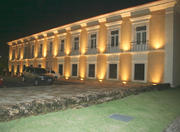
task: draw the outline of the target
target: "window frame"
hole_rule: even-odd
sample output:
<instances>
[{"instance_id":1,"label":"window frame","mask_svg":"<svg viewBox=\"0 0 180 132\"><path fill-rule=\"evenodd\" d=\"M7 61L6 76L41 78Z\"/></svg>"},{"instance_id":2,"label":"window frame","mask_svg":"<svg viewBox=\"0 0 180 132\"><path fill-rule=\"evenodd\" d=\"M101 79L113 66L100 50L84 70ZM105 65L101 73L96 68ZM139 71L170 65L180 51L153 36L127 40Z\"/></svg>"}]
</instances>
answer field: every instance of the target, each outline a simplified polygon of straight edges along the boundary
<instances>
[{"instance_id":1,"label":"window frame","mask_svg":"<svg viewBox=\"0 0 180 132\"><path fill-rule=\"evenodd\" d=\"M87 50L91 50L98 49L99 33L99 31L100 25L95 25L97 26L87 27L86 29L88 34L87 45ZM91 48L91 42L92 38L91 40L91 35L94 35L92 34L96 34L96 47L95 48Z\"/></svg>"},{"instance_id":2,"label":"window frame","mask_svg":"<svg viewBox=\"0 0 180 132\"><path fill-rule=\"evenodd\" d=\"M42 58L43 56L43 46L44 40L40 40L38 44L38 48L39 46L38 51L38 58Z\"/></svg>"},{"instance_id":3,"label":"window frame","mask_svg":"<svg viewBox=\"0 0 180 132\"><path fill-rule=\"evenodd\" d=\"M107 48L114 49L115 48L116 50L118 46L120 51L121 41L121 25L122 27L121 23L122 25L122 20L119 20L121 21L117 21L108 23L105 24L107 28ZM118 45L117 46L113 46L112 48L111 43L111 32L116 30L117 30L118 30L118 35L119 33L118 38Z\"/></svg>"},{"instance_id":4,"label":"window frame","mask_svg":"<svg viewBox=\"0 0 180 132\"><path fill-rule=\"evenodd\" d=\"M147 81L147 73L148 63L145 59L144 61L133 61L132 64L132 77L131 77L133 82L139 82L146 83ZM144 64L144 80L135 80L134 75L135 77L135 64Z\"/></svg>"},{"instance_id":5,"label":"window frame","mask_svg":"<svg viewBox=\"0 0 180 132\"><path fill-rule=\"evenodd\" d=\"M72 52L78 51L79 53L80 51L80 43L81 41L80 32L76 33L72 33L71 42L71 48ZM75 46L75 41L74 41L77 36L79 38L78 49L75 50L74 48Z\"/></svg>"},{"instance_id":6,"label":"window frame","mask_svg":"<svg viewBox=\"0 0 180 132\"><path fill-rule=\"evenodd\" d=\"M71 77L73 78L77 78L79 75L79 63L71 63ZM72 71L72 67L73 69L72 65L74 64L77 64L77 76L73 76Z\"/></svg>"},{"instance_id":7,"label":"window frame","mask_svg":"<svg viewBox=\"0 0 180 132\"><path fill-rule=\"evenodd\" d=\"M87 70L86 77L89 79L95 79L97 75L97 62L93 61L94 62L87 62ZM94 64L95 66L95 76L93 77L89 77L89 66L90 64Z\"/></svg>"},{"instance_id":8,"label":"window frame","mask_svg":"<svg viewBox=\"0 0 180 132\"><path fill-rule=\"evenodd\" d=\"M110 61L108 62L107 63L107 75L106 76L107 80L119 80L119 62L117 61L111 61L113 62ZM110 66L109 68L110 64L117 64L117 78L109 78L109 74L110 72L109 70Z\"/></svg>"},{"instance_id":9,"label":"window frame","mask_svg":"<svg viewBox=\"0 0 180 132\"><path fill-rule=\"evenodd\" d=\"M58 73L60 76L61 77L65 76L64 75L64 63L58 63ZM59 70L59 65L62 65L62 75L60 75Z\"/></svg>"},{"instance_id":10,"label":"window frame","mask_svg":"<svg viewBox=\"0 0 180 132\"><path fill-rule=\"evenodd\" d=\"M147 43L149 40L149 35L148 28L148 24L138 24L134 26L134 34L133 43L134 41L136 45L139 45L147 44ZM146 33L146 40L144 44L143 40L143 36L144 30L142 31L136 31L137 26L138 27L143 27L141 26L146 26L146 31L145 29ZM137 41L138 43L137 37L137 33L140 33L140 43L138 44Z\"/></svg>"},{"instance_id":11,"label":"window frame","mask_svg":"<svg viewBox=\"0 0 180 132\"><path fill-rule=\"evenodd\" d=\"M133 18L130 18L130 20L132 23L132 31L131 29L132 33L132 36L131 34L132 38L131 39L133 43L136 42L136 27L142 26L146 26L146 44L148 44L150 32L149 31L149 27L151 16L152 15L146 15L144 16L137 17Z\"/></svg>"},{"instance_id":12,"label":"window frame","mask_svg":"<svg viewBox=\"0 0 180 132\"><path fill-rule=\"evenodd\" d=\"M66 34L68 33L61 33L63 34L59 34L58 37L58 56L59 56L63 53L65 53L66 47ZM61 44L62 40L64 40L64 50L62 52L61 46L62 42Z\"/></svg>"},{"instance_id":13,"label":"window frame","mask_svg":"<svg viewBox=\"0 0 180 132\"><path fill-rule=\"evenodd\" d=\"M53 54L53 49L54 45L53 47L54 43L53 40L55 39L53 38L49 38L48 41L47 54L48 56L52 56Z\"/></svg>"}]
</instances>

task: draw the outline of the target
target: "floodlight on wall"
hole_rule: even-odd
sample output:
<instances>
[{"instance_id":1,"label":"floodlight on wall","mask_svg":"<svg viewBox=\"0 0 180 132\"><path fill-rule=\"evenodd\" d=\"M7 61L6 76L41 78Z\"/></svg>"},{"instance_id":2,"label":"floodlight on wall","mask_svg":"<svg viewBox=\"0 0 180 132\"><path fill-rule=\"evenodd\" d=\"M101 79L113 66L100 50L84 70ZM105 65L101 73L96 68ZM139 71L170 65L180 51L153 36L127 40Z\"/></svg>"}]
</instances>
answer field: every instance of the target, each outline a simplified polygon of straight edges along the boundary
<instances>
[{"instance_id":1,"label":"floodlight on wall","mask_svg":"<svg viewBox=\"0 0 180 132\"><path fill-rule=\"evenodd\" d=\"M128 83L125 81L121 82L125 85Z\"/></svg>"},{"instance_id":2,"label":"floodlight on wall","mask_svg":"<svg viewBox=\"0 0 180 132\"><path fill-rule=\"evenodd\" d=\"M101 84L103 80L101 79L99 79L99 81Z\"/></svg>"}]
</instances>

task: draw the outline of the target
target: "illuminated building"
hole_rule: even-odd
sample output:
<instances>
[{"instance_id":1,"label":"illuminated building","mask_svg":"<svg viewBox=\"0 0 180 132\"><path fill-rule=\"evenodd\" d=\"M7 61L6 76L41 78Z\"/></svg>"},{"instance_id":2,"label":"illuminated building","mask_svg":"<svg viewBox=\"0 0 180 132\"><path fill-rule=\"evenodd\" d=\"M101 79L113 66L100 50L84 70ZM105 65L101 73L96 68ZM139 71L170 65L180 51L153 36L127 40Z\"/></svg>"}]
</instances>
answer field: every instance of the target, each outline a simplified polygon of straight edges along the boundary
<instances>
[{"instance_id":1,"label":"illuminated building","mask_svg":"<svg viewBox=\"0 0 180 132\"><path fill-rule=\"evenodd\" d=\"M60 73L64 79L77 78L82 80L86 79L105 80L113 80L125 82L131 81L136 82L151 82L156 84L159 83L169 83L173 86L180 84L180 63L179 58L180 54L179 50L180 44L180 37L178 36L180 27L180 4L179 0L159 0L157 1L138 6L120 10L114 12L101 15L62 26L15 40L8 42L9 47L9 71L14 72L22 72L24 66L28 66L41 67L53 70Z\"/></svg>"}]
</instances>

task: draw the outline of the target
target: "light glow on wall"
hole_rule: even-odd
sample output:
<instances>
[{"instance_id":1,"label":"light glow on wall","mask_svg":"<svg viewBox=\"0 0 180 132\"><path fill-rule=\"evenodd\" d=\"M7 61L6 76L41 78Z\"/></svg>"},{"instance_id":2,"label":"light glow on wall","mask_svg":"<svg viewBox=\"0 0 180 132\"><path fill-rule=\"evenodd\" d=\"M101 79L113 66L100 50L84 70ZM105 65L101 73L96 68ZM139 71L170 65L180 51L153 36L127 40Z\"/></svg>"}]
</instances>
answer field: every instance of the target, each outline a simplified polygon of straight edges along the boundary
<instances>
[{"instance_id":1,"label":"light glow on wall","mask_svg":"<svg viewBox=\"0 0 180 132\"><path fill-rule=\"evenodd\" d=\"M34 57L37 58L38 56L38 44L36 40L35 43L35 48Z\"/></svg>"},{"instance_id":2,"label":"light glow on wall","mask_svg":"<svg viewBox=\"0 0 180 132\"><path fill-rule=\"evenodd\" d=\"M102 79L98 79L100 80L98 81L102 83L103 80Z\"/></svg>"},{"instance_id":3,"label":"light glow on wall","mask_svg":"<svg viewBox=\"0 0 180 132\"><path fill-rule=\"evenodd\" d=\"M128 83L125 81L121 82L125 85Z\"/></svg>"},{"instance_id":4,"label":"light glow on wall","mask_svg":"<svg viewBox=\"0 0 180 132\"><path fill-rule=\"evenodd\" d=\"M12 46L10 46L9 51L9 60L12 60Z\"/></svg>"},{"instance_id":5,"label":"light glow on wall","mask_svg":"<svg viewBox=\"0 0 180 132\"><path fill-rule=\"evenodd\" d=\"M103 80L105 77L105 72L106 74L105 70L103 73L103 71L99 73L98 78L99 80Z\"/></svg>"},{"instance_id":6,"label":"light glow on wall","mask_svg":"<svg viewBox=\"0 0 180 132\"><path fill-rule=\"evenodd\" d=\"M155 83L159 83L163 81L164 67L164 52L156 52L152 53L149 53L149 58L150 58L148 62L149 72L148 70L149 78L149 82Z\"/></svg>"},{"instance_id":7,"label":"light glow on wall","mask_svg":"<svg viewBox=\"0 0 180 132\"><path fill-rule=\"evenodd\" d=\"M80 35L81 35L80 39L81 37L80 42L80 51L83 56L86 52L86 48L87 38L87 34L88 34L85 28L82 29L84 30L82 30Z\"/></svg>"},{"instance_id":8,"label":"light glow on wall","mask_svg":"<svg viewBox=\"0 0 180 132\"><path fill-rule=\"evenodd\" d=\"M81 53L83 56L86 52L85 48L81 48Z\"/></svg>"},{"instance_id":9,"label":"light glow on wall","mask_svg":"<svg viewBox=\"0 0 180 132\"><path fill-rule=\"evenodd\" d=\"M20 59L23 59L24 55L23 57L23 52L25 51L21 50L20 57Z\"/></svg>"},{"instance_id":10,"label":"light glow on wall","mask_svg":"<svg viewBox=\"0 0 180 132\"><path fill-rule=\"evenodd\" d=\"M99 51L100 53L104 53L105 51L105 46L101 45L100 47L99 45Z\"/></svg>"},{"instance_id":11,"label":"light glow on wall","mask_svg":"<svg viewBox=\"0 0 180 132\"><path fill-rule=\"evenodd\" d=\"M70 49L66 49L66 52L65 52L67 56L70 54Z\"/></svg>"},{"instance_id":12,"label":"light glow on wall","mask_svg":"<svg viewBox=\"0 0 180 132\"><path fill-rule=\"evenodd\" d=\"M132 62L131 64L132 59L131 56L132 58L131 54L128 54L124 53L126 54L121 54L120 57L120 72L119 72L121 80L124 81L129 81L131 77L131 71L132 67L131 69L132 65Z\"/></svg>"},{"instance_id":13,"label":"light glow on wall","mask_svg":"<svg viewBox=\"0 0 180 132\"><path fill-rule=\"evenodd\" d=\"M68 74L67 76L66 74L65 79L68 80L69 78Z\"/></svg>"},{"instance_id":14,"label":"light glow on wall","mask_svg":"<svg viewBox=\"0 0 180 132\"><path fill-rule=\"evenodd\" d=\"M56 57L57 55L57 46L55 44L54 49L53 56Z\"/></svg>"},{"instance_id":15,"label":"light glow on wall","mask_svg":"<svg viewBox=\"0 0 180 132\"><path fill-rule=\"evenodd\" d=\"M85 78L86 70L86 57L84 56L80 56L79 61L79 72L80 78Z\"/></svg>"},{"instance_id":16,"label":"light glow on wall","mask_svg":"<svg viewBox=\"0 0 180 132\"><path fill-rule=\"evenodd\" d=\"M47 49L45 45L43 51L43 57L46 57L47 53Z\"/></svg>"},{"instance_id":17,"label":"light glow on wall","mask_svg":"<svg viewBox=\"0 0 180 132\"><path fill-rule=\"evenodd\" d=\"M100 23L100 26L98 38L98 49L100 53L104 53L106 49L107 37L107 30L105 24L106 23Z\"/></svg>"},{"instance_id":18,"label":"light glow on wall","mask_svg":"<svg viewBox=\"0 0 180 132\"><path fill-rule=\"evenodd\" d=\"M163 45L161 43L157 42L154 44L154 48L157 49L159 49L163 47Z\"/></svg>"},{"instance_id":19,"label":"light glow on wall","mask_svg":"<svg viewBox=\"0 0 180 132\"><path fill-rule=\"evenodd\" d=\"M130 45L129 44L126 44L122 45L122 47L123 51L127 51L130 50Z\"/></svg>"},{"instance_id":20,"label":"light glow on wall","mask_svg":"<svg viewBox=\"0 0 180 132\"><path fill-rule=\"evenodd\" d=\"M23 71L23 66L24 65L20 64L20 73L24 72Z\"/></svg>"},{"instance_id":21,"label":"light glow on wall","mask_svg":"<svg viewBox=\"0 0 180 132\"><path fill-rule=\"evenodd\" d=\"M156 83L160 83L161 79L161 76L157 74L158 75L154 75L153 79L152 77L152 82L158 84Z\"/></svg>"},{"instance_id":22,"label":"light glow on wall","mask_svg":"<svg viewBox=\"0 0 180 132\"><path fill-rule=\"evenodd\" d=\"M123 74L122 72L122 77L120 78L124 81L127 81L128 79L128 75L125 71Z\"/></svg>"}]
</instances>

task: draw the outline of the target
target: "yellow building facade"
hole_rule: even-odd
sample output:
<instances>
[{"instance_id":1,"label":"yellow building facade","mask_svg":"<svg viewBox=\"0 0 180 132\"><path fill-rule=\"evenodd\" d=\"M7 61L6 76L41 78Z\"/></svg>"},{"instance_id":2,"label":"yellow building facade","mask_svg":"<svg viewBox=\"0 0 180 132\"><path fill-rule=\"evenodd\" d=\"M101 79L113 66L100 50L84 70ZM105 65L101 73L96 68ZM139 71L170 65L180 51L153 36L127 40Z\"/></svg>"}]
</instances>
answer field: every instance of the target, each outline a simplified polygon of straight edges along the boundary
<instances>
[{"instance_id":1,"label":"yellow building facade","mask_svg":"<svg viewBox=\"0 0 180 132\"><path fill-rule=\"evenodd\" d=\"M169 66L173 57L173 53L169 47L174 44L172 39L174 30L168 26L174 24L174 20L173 18L175 12L179 13L179 8L175 8L179 5L179 1L173 0L160 0L155 2L149 3L142 5L121 10L87 19L62 26L29 36L8 42L9 46L9 71L14 72L12 73L22 72L25 66L41 67L49 70L53 70L61 75L61 78L70 79L79 79L83 80L88 79L92 79L101 81L108 80L126 82L126 81L150 83L167 83L174 84L177 82L173 82L173 66Z\"/></svg>"}]
</instances>

